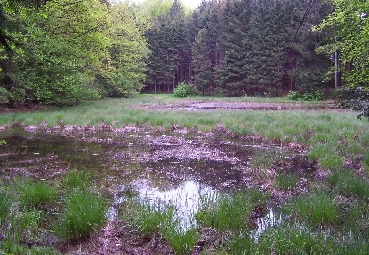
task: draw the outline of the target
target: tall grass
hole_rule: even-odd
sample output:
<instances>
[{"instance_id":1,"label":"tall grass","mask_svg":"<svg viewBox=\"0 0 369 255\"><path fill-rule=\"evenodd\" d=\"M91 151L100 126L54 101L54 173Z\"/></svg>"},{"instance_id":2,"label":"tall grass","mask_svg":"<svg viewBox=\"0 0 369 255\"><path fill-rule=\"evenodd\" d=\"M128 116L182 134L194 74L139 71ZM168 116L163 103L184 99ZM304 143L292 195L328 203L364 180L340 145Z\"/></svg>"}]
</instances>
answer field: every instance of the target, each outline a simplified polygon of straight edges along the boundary
<instances>
[{"instance_id":1,"label":"tall grass","mask_svg":"<svg viewBox=\"0 0 369 255\"><path fill-rule=\"evenodd\" d=\"M319 231L315 231L298 222L294 222L283 226L278 226L275 228L269 229L264 232L259 239L257 249L259 253L258 254L325 254L330 254L335 246L334 240Z\"/></svg>"},{"instance_id":2,"label":"tall grass","mask_svg":"<svg viewBox=\"0 0 369 255\"><path fill-rule=\"evenodd\" d=\"M19 194L20 202L28 208L33 209L31 208L36 208L41 209L48 204L56 201L57 197L57 191L48 183L40 181L36 182L28 178L26 179L18 179L16 184Z\"/></svg>"},{"instance_id":3,"label":"tall grass","mask_svg":"<svg viewBox=\"0 0 369 255\"><path fill-rule=\"evenodd\" d=\"M295 188L297 187L297 183L299 179L299 176L296 174L290 174L292 175L284 174L280 174L276 177L277 187L284 190L296 189Z\"/></svg>"},{"instance_id":4,"label":"tall grass","mask_svg":"<svg viewBox=\"0 0 369 255\"><path fill-rule=\"evenodd\" d=\"M254 189L243 192L236 192L230 195L223 195L219 198L209 201L201 206L203 209L197 212L196 216L197 222L203 226L215 228L221 231L230 230L244 230L248 228L247 223L248 217L254 208L259 205L265 205L267 197L259 191Z\"/></svg>"},{"instance_id":5,"label":"tall grass","mask_svg":"<svg viewBox=\"0 0 369 255\"><path fill-rule=\"evenodd\" d=\"M65 176L64 176L61 182L63 190L70 191L74 189L84 190L90 188L92 180L92 178L91 174L86 171L80 170L74 170Z\"/></svg>"},{"instance_id":6,"label":"tall grass","mask_svg":"<svg viewBox=\"0 0 369 255\"><path fill-rule=\"evenodd\" d=\"M294 202L290 205L291 213L296 213L298 218L302 220L308 222L314 226L325 225L333 225L337 222L339 218L338 211L338 204L334 200L331 195L324 192L314 192L309 194L301 196Z\"/></svg>"},{"instance_id":7,"label":"tall grass","mask_svg":"<svg viewBox=\"0 0 369 255\"><path fill-rule=\"evenodd\" d=\"M9 194L8 194L4 192L0 192L0 230L1 228L5 222L5 221L8 217L10 213L11 202L11 198L10 198Z\"/></svg>"},{"instance_id":8,"label":"tall grass","mask_svg":"<svg viewBox=\"0 0 369 255\"><path fill-rule=\"evenodd\" d=\"M70 193L66 199L65 211L64 211L59 222L55 223L54 228L60 236L69 239L84 239L100 230L107 220L106 215L108 207L106 199L100 195L95 194L90 191L84 190L75 190Z\"/></svg>"}]
</instances>

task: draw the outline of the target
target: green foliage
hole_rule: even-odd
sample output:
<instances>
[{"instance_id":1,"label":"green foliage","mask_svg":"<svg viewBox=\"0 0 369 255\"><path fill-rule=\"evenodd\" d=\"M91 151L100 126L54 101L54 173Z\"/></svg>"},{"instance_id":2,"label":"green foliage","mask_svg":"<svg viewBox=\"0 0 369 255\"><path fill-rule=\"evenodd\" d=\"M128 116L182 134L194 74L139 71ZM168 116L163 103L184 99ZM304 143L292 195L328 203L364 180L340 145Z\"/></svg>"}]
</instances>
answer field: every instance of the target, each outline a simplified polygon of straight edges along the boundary
<instances>
[{"instance_id":1,"label":"green foliage","mask_svg":"<svg viewBox=\"0 0 369 255\"><path fill-rule=\"evenodd\" d=\"M287 97L293 100L300 101L319 101L324 100L326 96L325 95L322 91L316 90L317 91L313 91L305 93L301 93L294 91L290 91Z\"/></svg>"},{"instance_id":2,"label":"green foliage","mask_svg":"<svg viewBox=\"0 0 369 255\"><path fill-rule=\"evenodd\" d=\"M362 116L369 119L369 88L358 87L356 88L345 88L340 90L342 99L339 101L338 105L344 108L351 108L355 111L357 111L362 112L356 117L360 120Z\"/></svg>"},{"instance_id":3,"label":"green foliage","mask_svg":"<svg viewBox=\"0 0 369 255\"><path fill-rule=\"evenodd\" d=\"M369 6L368 2L351 0L346 1L341 0L331 2L334 9L334 11L323 20L314 30L324 31L331 34L334 30L335 34L331 35L332 40L327 40L328 44L318 48L319 51L328 55L337 50L339 51L339 70L342 74L342 79L345 83L345 86L352 88L363 87L368 87L369 70L367 67L367 58L362 56L367 56L369 52L367 45L369 41L368 32L369 26L367 20L368 16L367 11ZM337 38L334 42L333 38Z\"/></svg>"},{"instance_id":4,"label":"green foliage","mask_svg":"<svg viewBox=\"0 0 369 255\"><path fill-rule=\"evenodd\" d=\"M197 95L197 91L196 87L191 84L185 83L186 82L181 82L181 83L177 85L173 92L176 97L185 97Z\"/></svg>"},{"instance_id":5,"label":"green foliage","mask_svg":"<svg viewBox=\"0 0 369 255\"><path fill-rule=\"evenodd\" d=\"M302 220L306 220L314 226L320 224L324 225L329 224L327 225L332 225L337 222L338 218L338 205L332 198L332 197L325 193L321 192L316 192L306 195L302 196L295 201L296 202L290 205L290 206L295 213L297 213L297 217L301 217Z\"/></svg>"},{"instance_id":6,"label":"green foliage","mask_svg":"<svg viewBox=\"0 0 369 255\"><path fill-rule=\"evenodd\" d=\"M67 239L85 239L102 228L106 221L106 215L108 207L106 199L100 195L95 194L90 191L83 190L83 191L76 190L67 195L65 209L59 222L55 223L54 228L59 235Z\"/></svg>"},{"instance_id":7,"label":"green foliage","mask_svg":"<svg viewBox=\"0 0 369 255\"><path fill-rule=\"evenodd\" d=\"M45 182L36 182L29 179L25 179L23 180L19 180L16 184L19 191L19 196L21 203L25 205L29 209L36 208L40 209L49 204L56 201L57 197L57 193L55 189L49 184Z\"/></svg>"},{"instance_id":8,"label":"green foliage","mask_svg":"<svg viewBox=\"0 0 369 255\"><path fill-rule=\"evenodd\" d=\"M191 229L183 231L179 230L174 226L172 225L173 226L168 226L163 229L163 234L166 240L170 245L177 255L187 255L192 254L193 247L197 244L199 235L196 229Z\"/></svg>"},{"instance_id":9,"label":"green foliage","mask_svg":"<svg viewBox=\"0 0 369 255\"><path fill-rule=\"evenodd\" d=\"M298 175L294 174L290 175L284 174L280 174L276 177L277 183L277 187L282 189L287 190L296 188L297 184L299 178Z\"/></svg>"},{"instance_id":10,"label":"green foliage","mask_svg":"<svg viewBox=\"0 0 369 255\"><path fill-rule=\"evenodd\" d=\"M266 200L266 196L257 190L249 190L245 192L236 192L230 195L231 196L225 195L206 202L206 204L202 205L203 209L196 213L196 218L201 225L208 227L212 227L217 229L221 231L230 230L245 230L247 227L247 218L256 205L264 205Z\"/></svg>"},{"instance_id":11,"label":"green foliage","mask_svg":"<svg viewBox=\"0 0 369 255\"><path fill-rule=\"evenodd\" d=\"M11 201L12 201L10 197L7 193L3 192L0 192L0 230L1 228L8 217L10 213Z\"/></svg>"},{"instance_id":12,"label":"green foliage","mask_svg":"<svg viewBox=\"0 0 369 255\"><path fill-rule=\"evenodd\" d=\"M74 170L66 175L63 179L62 182L62 186L65 190L70 191L74 189L78 190L82 190L89 189L91 184L92 178L92 177L88 172L84 171L80 171Z\"/></svg>"}]
</instances>

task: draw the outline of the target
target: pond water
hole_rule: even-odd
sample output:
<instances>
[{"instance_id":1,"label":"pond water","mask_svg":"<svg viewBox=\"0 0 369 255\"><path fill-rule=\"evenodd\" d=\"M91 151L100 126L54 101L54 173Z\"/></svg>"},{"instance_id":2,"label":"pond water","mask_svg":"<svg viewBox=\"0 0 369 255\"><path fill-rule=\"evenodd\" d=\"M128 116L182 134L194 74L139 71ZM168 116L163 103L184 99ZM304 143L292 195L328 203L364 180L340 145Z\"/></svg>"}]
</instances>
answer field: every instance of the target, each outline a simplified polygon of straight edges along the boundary
<instances>
[{"instance_id":1,"label":"pond water","mask_svg":"<svg viewBox=\"0 0 369 255\"><path fill-rule=\"evenodd\" d=\"M268 145L261 142L237 140L216 135L182 134L166 134L151 132L135 132L117 133L111 132L91 133L85 132L76 134L72 137L63 133L27 132L20 130L10 130L0 133L0 140L5 140L6 144L0 146L0 178L8 179L18 175L49 180L60 177L72 169L89 171L93 175L95 188L107 190L114 199L108 213L109 220L115 221L119 207L126 200L121 192L129 186L137 191L141 200L153 203L172 204L182 227L187 229L196 224L194 217L195 212L199 209L201 197L213 197L219 193L248 187L252 181L249 171L252 166L253 155L280 154L289 161L302 153L277 146ZM271 209L266 217L258 220L259 231L256 236L273 224L281 222Z\"/></svg>"}]
</instances>

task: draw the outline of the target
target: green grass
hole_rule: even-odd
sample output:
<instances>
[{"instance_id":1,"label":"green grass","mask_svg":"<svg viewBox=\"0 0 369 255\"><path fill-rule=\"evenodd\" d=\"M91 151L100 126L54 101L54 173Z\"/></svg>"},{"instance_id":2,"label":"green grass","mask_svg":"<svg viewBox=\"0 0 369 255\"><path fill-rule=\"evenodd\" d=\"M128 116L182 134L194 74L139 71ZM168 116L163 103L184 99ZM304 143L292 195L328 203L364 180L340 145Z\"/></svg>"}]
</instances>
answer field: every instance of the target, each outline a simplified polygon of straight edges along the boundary
<instances>
[{"instance_id":1,"label":"green grass","mask_svg":"<svg viewBox=\"0 0 369 255\"><path fill-rule=\"evenodd\" d=\"M10 213L11 201L12 201L9 195L10 194L8 194L4 192L0 192L0 230L1 228L5 222L5 221L8 217Z\"/></svg>"},{"instance_id":2,"label":"green grass","mask_svg":"<svg viewBox=\"0 0 369 255\"><path fill-rule=\"evenodd\" d=\"M363 161L363 166L366 172L369 174L369 150L367 153L366 151Z\"/></svg>"},{"instance_id":3,"label":"green grass","mask_svg":"<svg viewBox=\"0 0 369 255\"><path fill-rule=\"evenodd\" d=\"M16 184L17 188L19 192L19 198L21 203L28 208L33 209L31 208L36 208L40 209L44 208L49 204L55 202L57 198L57 191L48 183L40 181L36 182L28 178L26 179L19 179Z\"/></svg>"},{"instance_id":4,"label":"green grass","mask_svg":"<svg viewBox=\"0 0 369 255\"><path fill-rule=\"evenodd\" d=\"M331 185L334 190L340 194L348 197L355 196L361 198L359 199L368 200L369 198L369 184L368 180L355 176L353 172L346 170L338 171L333 172L333 174L329 176L327 181Z\"/></svg>"},{"instance_id":5,"label":"green grass","mask_svg":"<svg viewBox=\"0 0 369 255\"><path fill-rule=\"evenodd\" d=\"M162 230L163 232L164 237L169 244L172 248L175 253L179 255L183 255L192 254L191 252L198 241L199 235L196 229L191 229L183 231L179 231L173 226L168 226Z\"/></svg>"},{"instance_id":6,"label":"green grass","mask_svg":"<svg viewBox=\"0 0 369 255\"><path fill-rule=\"evenodd\" d=\"M106 215L108 207L106 199L100 195L92 193L91 191L81 190L74 190L67 196L65 204L65 210L61 217L60 221L55 223L54 228L60 236L69 239L85 239L101 229L107 220Z\"/></svg>"},{"instance_id":7,"label":"green grass","mask_svg":"<svg viewBox=\"0 0 369 255\"><path fill-rule=\"evenodd\" d=\"M174 222L174 207L163 208L158 205L151 205L147 203L145 204L140 204L140 202L136 201L132 198L130 201L128 206L126 207L128 211L125 212L124 217L131 222L132 226L140 232L144 236L149 236L154 234L160 232L163 226L171 226Z\"/></svg>"},{"instance_id":8,"label":"green grass","mask_svg":"<svg viewBox=\"0 0 369 255\"><path fill-rule=\"evenodd\" d=\"M264 205L268 197L255 189L251 190L247 190L243 192L235 192L230 195L226 194L218 198L209 199L205 200L205 203L200 207L204 208L197 212L196 217L199 224L205 227L210 227L218 229L219 231L232 230L241 231L247 229L248 217L254 208L259 205Z\"/></svg>"},{"instance_id":9,"label":"green grass","mask_svg":"<svg viewBox=\"0 0 369 255\"><path fill-rule=\"evenodd\" d=\"M295 201L290 204L291 212L295 214L297 218L307 222L313 226L328 225L333 225L338 222L339 217L338 212L338 204L333 199L332 195L322 192L314 192L309 194L301 196Z\"/></svg>"},{"instance_id":10,"label":"green grass","mask_svg":"<svg viewBox=\"0 0 369 255\"><path fill-rule=\"evenodd\" d=\"M181 127L195 128L205 132L212 131L219 122L231 131L236 137L249 135L263 137L265 144L274 142L278 145L292 143L299 143L303 145L310 160L316 161L318 169L330 173L326 179L316 179L312 176L306 176L312 191L281 205L290 215L282 224L268 229L260 235L258 243L254 243L246 224L248 215L256 205L267 205L268 195L260 192L247 190L215 198L205 198L200 211L196 215L200 228L183 232L175 232L176 224L173 214L173 207L163 210L153 207L143 207L127 204L130 216L126 218L132 228L139 230L142 235L162 234L178 254L187 254L191 252L195 242L200 239L201 228L211 228L231 238L222 239L222 244L213 249L205 247L205 254L368 254L369 223L368 219L369 211L368 199L369 195L368 179L365 173L356 171L362 166L368 174L369 162L369 120L357 120L355 112L343 110L291 110L281 111L245 110L239 111L217 110L206 111L170 110L158 110L144 104L184 104L188 101L231 102L292 102L284 98L280 99L199 97L179 99L169 95L140 95L135 98L125 99L107 99L83 103L75 107L53 108L47 111L27 113L0 114L0 125L5 124L11 125L13 119L29 125L37 125L45 121L50 126L59 124L98 125L102 120L119 128L126 125L152 126L156 128L163 126L168 130L173 123ZM106 210L106 203L98 209L87 210L96 198L104 200L91 192L92 177L85 171L74 171L57 182L60 197L47 193L55 188L50 183L29 181L17 191L11 187L1 190L0 213L14 226L8 234L13 238L0 242L0 253L33 254L25 245L28 239L24 237L25 229L30 229L35 237L40 227L40 220L45 214L43 209L57 202L56 213L47 217L61 218L56 225L64 238L84 238L97 231L106 219L102 212ZM275 161L283 159L283 154L267 154L268 150L261 150L254 155L250 162L252 176L262 176L262 181L268 181L268 170L273 169ZM297 175L279 175L271 181L283 190L296 188ZM88 193L93 197L87 207L81 205L90 199L85 197L76 199L77 193ZM14 215L9 215L9 201L14 205L22 205ZM354 169L343 165L348 159L359 166ZM93 227L83 221L90 216ZM3 222L2 230L10 226ZM320 104L299 102L298 104ZM146 105L145 109L137 107ZM69 213L72 218L68 221Z\"/></svg>"},{"instance_id":11,"label":"green grass","mask_svg":"<svg viewBox=\"0 0 369 255\"><path fill-rule=\"evenodd\" d=\"M147 202L143 203L139 202L135 197L132 197L126 206L122 216L125 220L128 220L133 228L138 230L142 236L149 237L157 233L161 233L172 248L175 253L181 255L190 254L197 242L199 237L199 232L195 229L184 229L179 225L179 221L175 216L175 209L172 205L166 206L161 206L158 204L153 205Z\"/></svg>"},{"instance_id":12,"label":"green grass","mask_svg":"<svg viewBox=\"0 0 369 255\"><path fill-rule=\"evenodd\" d=\"M262 235L259 240L257 249L260 254L308 254L331 254L332 250L335 246L334 240L320 231L315 231L309 228L302 224L295 222L283 226L279 226L266 230Z\"/></svg>"},{"instance_id":13,"label":"green grass","mask_svg":"<svg viewBox=\"0 0 369 255\"><path fill-rule=\"evenodd\" d=\"M296 174L289 175L287 174L279 174L276 178L277 183L277 187L281 189L286 190L294 189L297 187L297 183L299 179L299 176Z\"/></svg>"},{"instance_id":14,"label":"green grass","mask_svg":"<svg viewBox=\"0 0 369 255\"><path fill-rule=\"evenodd\" d=\"M80 170L82 171L77 170L73 170L73 171L64 176L61 182L61 183L63 190L69 191L75 189L83 190L88 189L90 188L92 180L92 177L90 173L86 171Z\"/></svg>"}]
</instances>

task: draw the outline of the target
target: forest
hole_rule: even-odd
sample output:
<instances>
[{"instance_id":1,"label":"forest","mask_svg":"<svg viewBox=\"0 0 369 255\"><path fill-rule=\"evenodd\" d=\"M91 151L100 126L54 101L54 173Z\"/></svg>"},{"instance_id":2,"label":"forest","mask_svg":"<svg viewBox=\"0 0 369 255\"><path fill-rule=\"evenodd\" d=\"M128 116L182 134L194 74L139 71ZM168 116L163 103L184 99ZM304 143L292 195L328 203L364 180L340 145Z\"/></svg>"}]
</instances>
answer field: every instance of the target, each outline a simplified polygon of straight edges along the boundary
<instances>
[{"instance_id":1,"label":"forest","mask_svg":"<svg viewBox=\"0 0 369 255\"><path fill-rule=\"evenodd\" d=\"M366 1L290 0L220 0L204 1L194 10L187 9L179 0L147 0L142 3L101 0L82 1L78 0L0 0L0 103L13 107L20 105L29 106L34 103L57 105L74 105L82 101L108 97L130 97L138 93L172 93L179 84L190 84L201 95L242 96L282 96L291 91L297 91L302 93L320 91L328 94L337 87L368 88L368 50L369 30L366 11L369 5Z\"/></svg>"}]
</instances>

